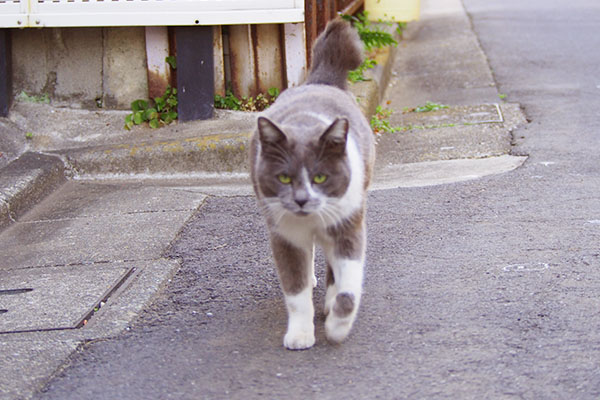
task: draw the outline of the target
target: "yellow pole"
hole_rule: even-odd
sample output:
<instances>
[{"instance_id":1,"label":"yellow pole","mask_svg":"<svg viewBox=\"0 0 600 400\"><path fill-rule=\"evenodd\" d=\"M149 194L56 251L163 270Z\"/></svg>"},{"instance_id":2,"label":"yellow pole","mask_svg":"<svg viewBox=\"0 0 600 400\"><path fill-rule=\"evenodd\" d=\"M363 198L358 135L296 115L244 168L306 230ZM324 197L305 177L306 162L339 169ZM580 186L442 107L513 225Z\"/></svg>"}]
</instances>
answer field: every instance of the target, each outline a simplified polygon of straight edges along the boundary
<instances>
[{"instance_id":1,"label":"yellow pole","mask_svg":"<svg viewBox=\"0 0 600 400\"><path fill-rule=\"evenodd\" d=\"M381 20L390 21L406 22L419 19L420 9L420 0L365 0L365 9L368 13L369 19L373 21Z\"/></svg>"}]
</instances>

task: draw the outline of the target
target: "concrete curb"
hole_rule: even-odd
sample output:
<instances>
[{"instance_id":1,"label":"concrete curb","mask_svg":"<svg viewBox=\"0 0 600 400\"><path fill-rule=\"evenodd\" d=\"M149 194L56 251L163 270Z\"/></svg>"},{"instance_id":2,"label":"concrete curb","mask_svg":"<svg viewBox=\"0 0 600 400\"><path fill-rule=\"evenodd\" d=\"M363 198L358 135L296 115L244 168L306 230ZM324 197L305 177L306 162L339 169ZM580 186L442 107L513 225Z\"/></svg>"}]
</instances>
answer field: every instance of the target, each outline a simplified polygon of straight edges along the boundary
<instances>
[{"instance_id":1,"label":"concrete curb","mask_svg":"<svg viewBox=\"0 0 600 400\"><path fill-rule=\"evenodd\" d=\"M85 176L117 174L121 175L150 174L169 174L201 171L206 172L241 172L246 171L247 143L251 134L249 131L231 134L221 134L169 140L161 140L84 148L53 152L64 160L68 173L72 176Z\"/></svg>"},{"instance_id":2,"label":"concrete curb","mask_svg":"<svg viewBox=\"0 0 600 400\"><path fill-rule=\"evenodd\" d=\"M27 152L0 170L0 229L2 229L29 210L36 204L66 181L63 162L56 156Z\"/></svg>"}]
</instances>

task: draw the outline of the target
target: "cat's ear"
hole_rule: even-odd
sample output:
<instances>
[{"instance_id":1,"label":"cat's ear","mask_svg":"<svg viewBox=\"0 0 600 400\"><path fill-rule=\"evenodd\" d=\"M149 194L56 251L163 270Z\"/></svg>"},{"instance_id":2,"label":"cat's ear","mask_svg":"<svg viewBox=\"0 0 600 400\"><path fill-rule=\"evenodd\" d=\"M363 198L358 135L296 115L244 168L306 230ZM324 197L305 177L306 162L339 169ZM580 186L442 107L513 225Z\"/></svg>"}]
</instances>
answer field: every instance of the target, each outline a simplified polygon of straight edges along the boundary
<instances>
[{"instance_id":1,"label":"cat's ear","mask_svg":"<svg viewBox=\"0 0 600 400\"><path fill-rule=\"evenodd\" d=\"M272 122L268 119L264 117L258 117L258 130L261 143L266 144L272 144L287 140L285 134Z\"/></svg>"},{"instance_id":2,"label":"cat's ear","mask_svg":"<svg viewBox=\"0 0 600 400\"><path fill-rule=\"evenodd\" d=\"M345 118L337 118L327 129L322 135L319 142L330 152L337 154L345 154L346 142L349 129L349 121Z\"/></svg>"}]
</instances>

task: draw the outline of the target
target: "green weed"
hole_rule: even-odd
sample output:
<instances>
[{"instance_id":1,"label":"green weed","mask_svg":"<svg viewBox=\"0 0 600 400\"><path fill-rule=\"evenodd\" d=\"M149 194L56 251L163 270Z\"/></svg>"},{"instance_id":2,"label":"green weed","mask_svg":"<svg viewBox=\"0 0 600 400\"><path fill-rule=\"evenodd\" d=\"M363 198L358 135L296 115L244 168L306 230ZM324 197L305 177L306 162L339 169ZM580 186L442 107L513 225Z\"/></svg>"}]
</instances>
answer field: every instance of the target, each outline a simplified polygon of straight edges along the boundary
<instances>
[{"instance_id":1,"label":"green weed","mask_svg":"<svg viewBox=\"0 0 600 400\"><path fill-rule=\"evenodd\" d=\"M149 126L154 129L170 124L176 119L178 115L176 111L178 102L177 97L177 89L168 86L163 96L154 98L154 107L148 101L139 99L132 102L131 105L132 113L126 116L125 121L125 129L129 130L135 125L140 125L147 121Z\"/></svg>"},{"instance_id":2,"label":"green weed","mask_svg":"<svg viewBox=\"0 0 600 400\"><path fill-rule=\"evenodd\" d=\"M153 98L153 107L150 102L142 99L135 100L131 104L132 113L127 115L125 119L125 129L130 130L133 126L142 124L147 122L150 127L154 129L170 124L178 118L177 110L178 100L177 93L177 89L168 86L162 96ZM177 69L176 60L174 56L167 56L164 61L173 69Z\"/></svg>"},{"instance_id":3,"label":"green weed","mask_svg":"<svg viewBox=\"0 0 600 400\"><path fill-rule=\"evenodd\" d=\"M21 91L17 98L20 101L33 103L44 104L49 104L50 100L49 95L45 93L40 95L28 95L25 91Z\"/></svg>"},{"instance_id":4,"label":"green weed","mask_svg":"<svg viewBox=\"0 0 600 400\"><path fill-rule=\"evenodd\" d=\"M447 105L440 104L427 101L425 105L420 106L413 108L406 108L405 107L404 112L418 112L416 113L429 112L436 111L449 108Z\"/></svg>"},{"instance_id":5,"label":"green weed","mask_svg":"<svg viewBox=\"0 0 600 400\"><path fill-rule=\"evenodd\" d=\"M342 18L352 23L353 27L358 31L359 36L363 42L367 51L369 51L375 48L381 48L392 45L397 46L397 42L390 33L384 31L377 26L372 25L368 17L368 13L366 12L359 13L355 16L349 15L342 15Z\"/></svg>"},{"instance_id":6,"label":"green weed","mask_svg":"<svg viewBox=\"0 0 600 400\"><path fill-rule=\"evenodd\" d=\"M268 89L266 94L259 94L255 97L248 96L244 96L240 99L235 96L231 90L227 90L226 95L222 96L217 93L214 97L214 106L218 109L226 109L240 111L261 111L269 107L276 99L280 93L280 89L273 87Z\"/></svg>"},{"instance_id":7,"label":"green weed","mask_svg":"<svg viewBox=\"0 0 600 400\"><path fill-rule=\"evenodd\" d=\"M391 109L381 107L383 106L377 105L375 113L370 120L370 124L372 129L375 134L388 133L393 133L399 131L400 129L396 127L392 127L388 119L394 111Z\"/></svg>"},{"instance_id":8,"label":"green weed","mask_svg":"<svg viewBox=\"0 0 600 400\"><path fill-rule=\"evenodd\" d=\"M378 63L373 59L366 58L357 69L349 71L348 76L348 80L353 83L370 80L363 75L366 70L374 68Z\"/></svg>"},{"instance_id":9,"label":"green weed","mask_svg":"<svg viewBox=\"0 0 600 400\"><path fill-rule=\"evenodd\" d=\"M367 53L374 49L378 49L388 46L397 46L397 42L391 33L383 31L380 27L371 24L368 18L368 12L359 13L355 16L349 15L342 15L342 18L352 23L353 27L357 30L360 38L364 44ZM369 80L363 75L366 70L374 68L377 63L373 58L367 57L357 69L348 72L348 80L353 83ZM387 22L384 23L391 24Z\"/></svg>"}]
</instances>

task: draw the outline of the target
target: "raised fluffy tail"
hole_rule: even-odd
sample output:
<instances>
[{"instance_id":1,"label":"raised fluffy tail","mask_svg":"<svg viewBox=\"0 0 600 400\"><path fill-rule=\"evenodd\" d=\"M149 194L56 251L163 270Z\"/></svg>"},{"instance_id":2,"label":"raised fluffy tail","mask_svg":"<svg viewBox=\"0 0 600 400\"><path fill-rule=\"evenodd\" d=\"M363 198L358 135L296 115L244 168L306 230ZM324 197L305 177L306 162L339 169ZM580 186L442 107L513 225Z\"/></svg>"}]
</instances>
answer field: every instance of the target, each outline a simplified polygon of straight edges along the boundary
<instances>
[{"instance_id":1,"label":"raised fluffy tail","mask_svg":"<svg viewBox=\"0 0 600 400\"><path fill-rule=\"evenodd\" d=\"M323 33L317 38L312 50L312 63L306 84L324 84L338 87L342 89L346 89L348 71L355 69L362 63L364 55L363 45L356 30L352 28L350 24L339 18L330 22Z\"/></svg>"}]
</instances>

